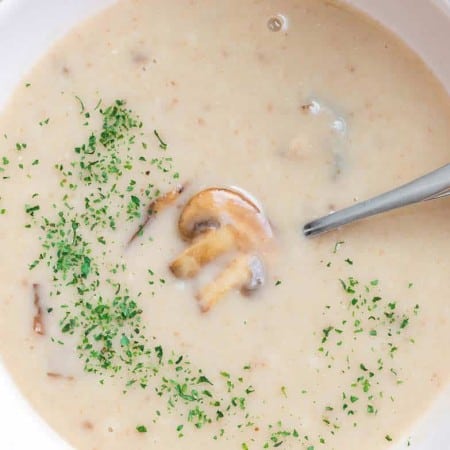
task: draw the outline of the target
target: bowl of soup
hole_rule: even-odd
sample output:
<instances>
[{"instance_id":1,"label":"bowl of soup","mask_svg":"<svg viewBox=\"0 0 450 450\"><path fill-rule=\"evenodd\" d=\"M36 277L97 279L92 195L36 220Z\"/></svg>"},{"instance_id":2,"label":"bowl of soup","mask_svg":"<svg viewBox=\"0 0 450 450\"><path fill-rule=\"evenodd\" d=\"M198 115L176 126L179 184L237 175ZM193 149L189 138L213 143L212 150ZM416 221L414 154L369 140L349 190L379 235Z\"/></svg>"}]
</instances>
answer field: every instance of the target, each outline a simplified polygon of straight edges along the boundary
<instances>
[{"instance_id":1,"label":"bowl of soup","mask_svg":"<svg viewBox=\"0 0 450 450\"><path fill-rule=\"evenodd\" d=\"M445 164L450 161L450 62L446 43L450 38L450 8L446 1L391 2L304 0L206 2L107 0L69 2L4 0L0 5L0 54L2 58L0 105L0 324L2 448L91 449L345 449L443 449L447 446L450 361L445 357L449 339L450 208L446 199L410 206L308 240L300 231L307 221L386 191Z\"/></svg>"}]
</instances>

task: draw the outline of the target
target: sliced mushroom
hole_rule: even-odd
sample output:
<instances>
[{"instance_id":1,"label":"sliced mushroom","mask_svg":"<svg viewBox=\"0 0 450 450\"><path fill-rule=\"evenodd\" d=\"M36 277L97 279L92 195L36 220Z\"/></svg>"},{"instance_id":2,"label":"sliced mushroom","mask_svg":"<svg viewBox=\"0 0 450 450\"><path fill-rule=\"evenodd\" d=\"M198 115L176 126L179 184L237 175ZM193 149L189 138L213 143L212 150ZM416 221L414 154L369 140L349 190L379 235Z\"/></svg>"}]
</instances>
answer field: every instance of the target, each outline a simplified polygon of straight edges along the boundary
<instances>
[{"instance_id":1,"label":"sliced mushroom","mask_svg":"<svg viewBox=\"0 0 450 450\"><path fill-rule=\"evenodd\" d=\"M207 312L224 296L233 289L239 289L246 284L250 282L252 275L250 264L251 257L246 254L240 254L239 256L232 260L230 264L211 282L203 287L198 293L196 297L200 305L202 312Z\"/></svg>"},{"instance_id":2,"label":"sliced mushroom","mask_svg":"<svg viewBox=\"0 0 450 450\"><path fill-rule=\"evenodd\" d=\"M243 193L235 190L222 188L210 188L200 192L190 199L182 211L178 224L181 237L192 244L175 259L170 266L171 271L179 278L192 278L206 265L224 254L235 252L237 255L214 280L203 287L196 296L202 311L206 312L226 294L233 289L240 289L242 293L248 293L260 287L264 282L264 269L262 260L254 254L263 248L273 238L271 226L259 207Z\"/></svg>"},{"instance_id":3,"label":"sliced mushroom","mask_svg":"<svg viewBox=\"0 0 450 450\"><path fill-rule=\"evenodd\" d=\"M186 184L184 184L176 187L174 190L170 191L154 200L149 206L147 210L149 218L150 217L160 212L173 203L186 188Z\"/></svg>"},{"instance_id":4,"label":"sliced mushroom","mask_svg":"<svg viewBox=\"0 0 450 450\"><path fill-rule=\"evenodd\" d=\"M232 226L227 225L218 229L213 229L208 231L197 238L192 245L185 250L171 263L170 268L174 275L179 278L192 278L199 272L201 268L221 255L236 247L236 232Z\"/></svg>"},{"instance_id":5,"label":"sliced mushroom","mask_svg":"<svg viewBox=\"0 0 450 450\"><path fill-rule=\"evenodd\" d=\"M224 188L210 188L200 192L190 199L190 200L184 208L180 217L178 227L183 240L190 241L205 229L205 224L215 228L229 224L234 226L239 234L239 241L240 245L247 247L254 245L259 245L272 237L272 233L270 225L259 207L247 197L238 191Z\"/></svg>"},{"instance_id":6,"label":"sliced mushroom","mask_svg":"<svg viewBox=\"0 0 450 450\"><path fill-rule=\"evenodd\" d=\"M139 236L140 236L145 227L149 225L154 219L156 215L161 212L176 201L180 195L186 187L186 183L178 186L173 190L166 193L157 198L151 202L147 209L147 214L143 222L139 226L127 243L127 247Z\"/></svg>"}]
</instances>

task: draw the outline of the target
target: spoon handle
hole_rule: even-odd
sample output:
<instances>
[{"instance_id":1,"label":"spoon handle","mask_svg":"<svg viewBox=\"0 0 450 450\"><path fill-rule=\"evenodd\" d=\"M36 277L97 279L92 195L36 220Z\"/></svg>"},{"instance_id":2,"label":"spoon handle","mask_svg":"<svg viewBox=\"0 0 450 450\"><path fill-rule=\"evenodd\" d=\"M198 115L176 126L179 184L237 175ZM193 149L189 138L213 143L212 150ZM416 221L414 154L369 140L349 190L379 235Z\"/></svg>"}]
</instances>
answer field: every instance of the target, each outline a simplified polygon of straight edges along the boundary
<instances>
[{"instance_id":1,"label":"spoon handle","mask_svg":"<svg viewBox=\"0 0 450 450\"><path fill-rule=\"evenodd\" d=\"M321 234L351 222L400 207L426 200L443 197L450 194L450 163L440 168L406 184L368 200L356 204L310 222L305 225L303 229L304 234L309 237Z\"/></svg>"}]
</instances>

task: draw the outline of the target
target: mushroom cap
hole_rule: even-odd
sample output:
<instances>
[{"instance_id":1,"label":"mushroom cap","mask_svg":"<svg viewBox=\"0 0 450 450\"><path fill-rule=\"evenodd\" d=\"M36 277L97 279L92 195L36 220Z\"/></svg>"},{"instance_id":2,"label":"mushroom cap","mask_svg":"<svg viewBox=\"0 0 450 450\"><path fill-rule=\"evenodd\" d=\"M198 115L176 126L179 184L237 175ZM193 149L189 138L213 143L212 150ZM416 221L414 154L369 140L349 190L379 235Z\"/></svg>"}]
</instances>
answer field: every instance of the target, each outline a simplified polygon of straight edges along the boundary
<instances>
[{"instance_id":1,"label":"mushroom cap","mask_svg":"<svg viewBox=\"0 0 450 450\"><path fill-rule=\"evenodd\" d=\"M226 188L213 187L200 192L191 198L184 208L180 216L178 225L180 234L184 240L190 241L205 230L212 228L218 228L225 225L233 225L241 239L241 244L247 247L260 246L266 241L272 238L272 231L269 223L259 207L241 192Z\"/></svg>"}]
</instances>

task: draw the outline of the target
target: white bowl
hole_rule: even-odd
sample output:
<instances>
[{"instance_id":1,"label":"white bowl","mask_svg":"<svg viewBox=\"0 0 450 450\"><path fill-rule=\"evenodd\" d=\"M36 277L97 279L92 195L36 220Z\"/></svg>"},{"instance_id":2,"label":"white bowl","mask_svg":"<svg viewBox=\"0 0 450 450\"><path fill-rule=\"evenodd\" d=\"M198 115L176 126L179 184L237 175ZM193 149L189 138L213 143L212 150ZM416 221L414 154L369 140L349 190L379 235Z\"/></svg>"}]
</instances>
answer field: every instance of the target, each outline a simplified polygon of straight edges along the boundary
<instances>
[{"instance_id":1,"label":"white bowl","mask_svg":"<svg viewBox=\"0 0 450 450\"><path fill-rule=\"evenodd\" d=\"M2 62L0 72L0 109L2 107L16 85L36 61L54 41L66 33L72 26L86 17L114 2L114 0L0 0L0 61ZM365 11L403 38L424 60L450 92L450 0L346 0L350 3ZM22 450L27 448L51 450L64 450L70 448L33 410L22 396L0 363L0 419L2 426L0 436L0 449L11 450ZM443 450L449 448L450 434L447 415L450 408L450 389L447 389L421 421L416 425L413 434L413 449L418 450Z\"/></svg>"}]
</instances>

